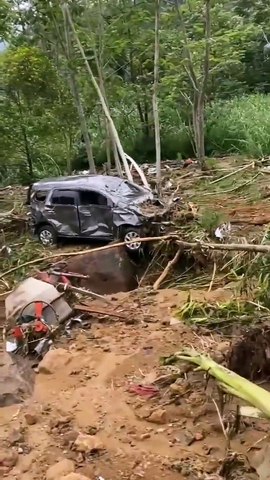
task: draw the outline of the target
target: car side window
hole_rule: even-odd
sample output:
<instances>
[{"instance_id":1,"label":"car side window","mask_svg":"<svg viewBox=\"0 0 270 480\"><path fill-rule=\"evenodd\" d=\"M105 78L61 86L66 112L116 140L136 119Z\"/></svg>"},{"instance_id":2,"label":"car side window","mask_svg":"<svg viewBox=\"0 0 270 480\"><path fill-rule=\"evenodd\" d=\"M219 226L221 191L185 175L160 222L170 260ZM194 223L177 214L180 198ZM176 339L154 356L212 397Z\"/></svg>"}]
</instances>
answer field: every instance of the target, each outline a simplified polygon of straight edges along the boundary
<instances>
[{"instance_id":1,"label":"car side window","mask_svg":"<svg viewBox=\"0 0 270 480\"><path fill-rule=\"evenodd\" d=\"M80 205L83 206L96 205L103 206L107 206L108 202L107 198L103 195L99 193L94 191L90 191L86 190L87 191L80 191L79 193L80 197Z\"/></svg>"},{"instance_id":2,"label":"car side window","mask_svg":"<svg viewBox=\"0 0 270 480\"><path fill-rule=\"evenodd\" d=\"M57 190L59 191L54 191L52 196L51 199L51 204L54 205L69 205L74 206L76 203L76 196L75 192L69 191L63 191Z\"/></svg>"}]
</instances>

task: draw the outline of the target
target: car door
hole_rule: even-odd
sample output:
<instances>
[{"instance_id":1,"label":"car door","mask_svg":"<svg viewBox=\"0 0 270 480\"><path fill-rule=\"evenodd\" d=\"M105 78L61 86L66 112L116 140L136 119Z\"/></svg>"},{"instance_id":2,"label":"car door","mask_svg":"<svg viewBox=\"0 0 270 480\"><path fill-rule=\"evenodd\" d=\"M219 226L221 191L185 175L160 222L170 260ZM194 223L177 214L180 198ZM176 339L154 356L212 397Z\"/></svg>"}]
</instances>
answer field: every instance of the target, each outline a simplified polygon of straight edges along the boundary
<instances>
[{"instance_id":1,"label":"car door","mask_svg":"<svg viewBox=\"0 0 270 480\"><path fill-rule=\"evenodd\" d=\"M45 204L44 214L49 223L54 226L59 235L64 236L79 236L79 227L78 204L78 192L71 190L65 190L57 189L52 191Z\"/></svg>"},{"instance_id":2,"label":"car door","mask_svg":"<svg viewBox=\"0 0 270 480\"><path fill-rule=\"evenodd\" d=\"M79 203L78 207L80 223L80 232L81 236L99 238L113 238L113 214L112 209L113 203L108 197L98 192L91 190L82 190L78 192L79 196Z\"/></svg>"}]
</instances>

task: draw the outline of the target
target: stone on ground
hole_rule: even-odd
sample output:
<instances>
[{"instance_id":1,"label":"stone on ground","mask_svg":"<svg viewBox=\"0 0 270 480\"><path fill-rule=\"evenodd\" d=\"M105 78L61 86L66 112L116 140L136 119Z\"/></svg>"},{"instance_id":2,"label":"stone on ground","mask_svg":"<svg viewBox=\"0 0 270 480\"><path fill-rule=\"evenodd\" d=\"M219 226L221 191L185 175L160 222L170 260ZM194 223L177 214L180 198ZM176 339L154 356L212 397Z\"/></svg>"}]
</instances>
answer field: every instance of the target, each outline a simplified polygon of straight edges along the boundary
<instances>
[{"instance_id":1,"label":"stone on ground","mask_svg":"<svg viewBox=\"0 0 270 480\"><path fill-rule=\"evenodd\" d=\"M46 475L46 480L57 480L61 477L65 476L75 471L75 467L74 462L68 459L64 459L53 465L47 470Z\"/></svg>"},{"instance_id":2,"label":"stone on ground","mask_svg":"<svg viewBox=\"0 0 270 480\"><path fill-rule=\"evenodd\" d=\"M48 374L52 374L58 370L68 365L68 364L71 360L71 354L66 350L61 348L57 348L59 349L51 350L45 354L44 358L41 361L38 368L39 373Z\"/></svg>"}]
</instances>

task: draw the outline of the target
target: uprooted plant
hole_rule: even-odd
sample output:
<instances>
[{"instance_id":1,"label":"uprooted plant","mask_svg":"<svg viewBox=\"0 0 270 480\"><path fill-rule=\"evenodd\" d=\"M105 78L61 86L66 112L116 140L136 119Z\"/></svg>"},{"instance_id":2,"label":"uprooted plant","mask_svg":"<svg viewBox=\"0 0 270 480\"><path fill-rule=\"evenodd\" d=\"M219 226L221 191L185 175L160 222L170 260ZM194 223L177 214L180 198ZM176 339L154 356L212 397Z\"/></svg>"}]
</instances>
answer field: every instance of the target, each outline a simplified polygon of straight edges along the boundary
<instances>
[{"instance_id":1,"label":"uprooted plant","mask_svg":"<svg viewBox=\"0 0 270 480\"><path fill-rule=\"evenodd\" d=\"M199 353L195 350L190 350L186 351L180 351L162 360L166 364L175 363L179 361L192 363L198 366L196 370L205 371L210 376L216 379L219 387L226 393L245 401L249 405L253 406L262 413L265 418L270 418L270 393L261 387L251 382L225 367L217 363L210 357Z\"/></svg>"}]
</instances>

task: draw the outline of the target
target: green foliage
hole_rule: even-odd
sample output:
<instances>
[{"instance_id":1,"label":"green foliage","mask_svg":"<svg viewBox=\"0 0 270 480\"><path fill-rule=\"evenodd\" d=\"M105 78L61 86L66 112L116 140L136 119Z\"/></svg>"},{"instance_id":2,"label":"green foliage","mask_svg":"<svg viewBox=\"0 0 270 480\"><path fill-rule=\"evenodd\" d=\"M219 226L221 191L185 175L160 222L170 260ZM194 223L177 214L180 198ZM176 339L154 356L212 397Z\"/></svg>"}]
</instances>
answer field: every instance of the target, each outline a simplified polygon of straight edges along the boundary
<instances>
[{"instance_id":1,"label":"green foliage","mask_svg":"<svg viewBox=\"0 0 270 480\"><path fill-rule=\"evenodd\" d=\"M98 166L106 161L104 116L74 40L65 28L60 1L31 0L27 2L11 0L0 0L0 39L6 39L9 44L8 50L0 55L0 130L1 140L0 163L0 181L6 183L12 180L27 182L30 177L34 178L68 172L73 168L88 168L77 107L70 83L70 70L74 74L92 141L95 159ZM270 61L263 54L264 39L262 29L270 36L270 11L266 0L242 1L211 0L211 28L209 78L206 93L207 108L206 123L206 150L208 154L221 154L235 152L256 156L270 154L270 142L267 135L269 122L269 98L262 95L250 95L250 92L268 92L270 88ZM99 59L110 109L125 150L140 163L155 161L155 151L152 100L154 42L154 1L114 0L95 0L91 2L69 0L68 4L78 33L97 79L98 73L95 56ZM193 89L188 73L188 62L185 49L188 44L195 75L199 79L203 76L205 45L204 0L191 0L181 6L182 26L172 2L162 2L160 41L160 72L159 99L162 159L179 159L195 156L191 137ZM66 47L67 34L70 41L71 51L69 56Z\"/></svg>"},{"instance_id":2,"label":"green foliage","mask_svg":"<svg viewBox=\"0 0 270 480\"><path fill-rule=\"evenodd\" d=\"M29 100L35 97L52 101L55 97L57 85L57 74L48 57L41 52L40 48L23 46L15 49L10 48L4 56L4 60L2 64L3 80L9 90L19 92Z\"/></svg>"},{"instance_id":3,"label":"green foliage","mask_svg":"<svg viewBox=\"0 0 270 480\"><path fill-rule=\"evenodd\" d=\"M260 312L260 305L248 301L240 300L232 300L222 303L213 303L197 302L189 298L186 304L182 305L176 313L176 317L188 324L213 328L226 328L230 325L236 326L236 324L250 324L255 323L255 312Z\"/></svg>"},{"instance_id":4,"label":"green foliage","mask_svg":"<svg viewBox=\"0 0 270 480\"><path fill-rule=\"evenodd\" d=\"M0 41L7 40L8 37L11 29L12 13L11 7L8 1L6 0L0 0Z\"/></svg>"},{"instance_id":5,"label":"green foliage","mask_svg":"<svg viewBox=\"0 0 270 480\"><path fill-rule=\"evenodd\" d=\"M207 147L208 153L216 153L220 154L237 153L245 154L252 157L258 157L270 154L270 140L269 133L270 111L270 97L263 95L249 95L225 101L218 101L214 103L208 111L207 132Z\"/></svg>"},{"instance_id":6,"label":"green foliage","mask_svg":"<svg viewBox=\"0 0 270 480\"><path fill-rule=\"evenodd\" d=\"M225 217L220 212L212 211L208 209L204 210L206 211L203 211L201 216L199 220L199 223L202 228L211 235L213 235L217 227L221 225L225 221Z\"/></svg>"}]
</instances>

